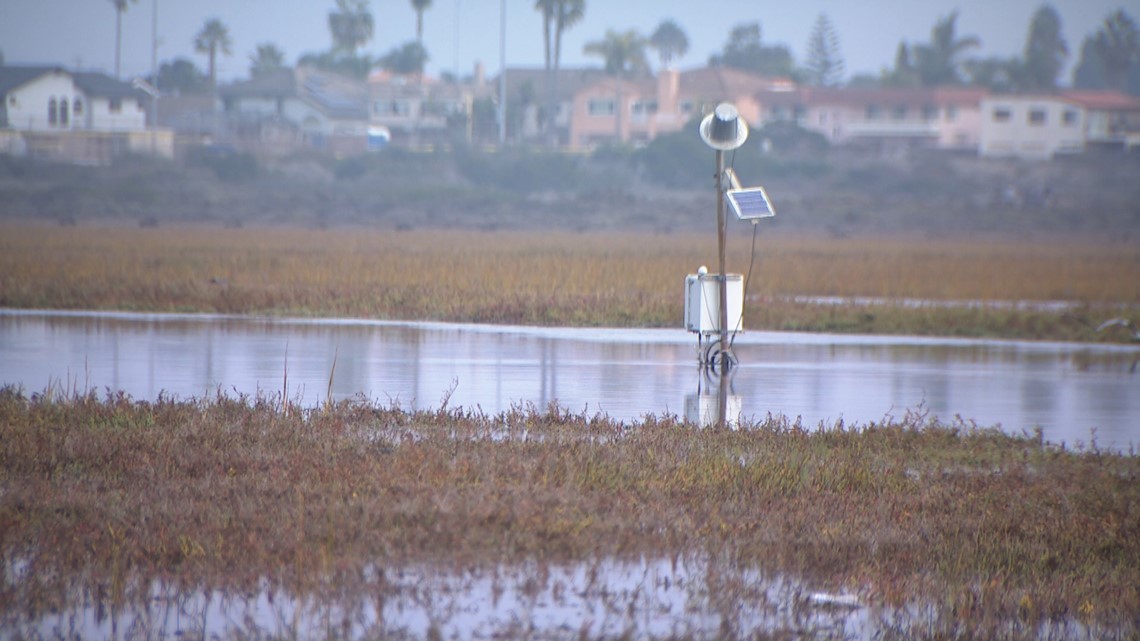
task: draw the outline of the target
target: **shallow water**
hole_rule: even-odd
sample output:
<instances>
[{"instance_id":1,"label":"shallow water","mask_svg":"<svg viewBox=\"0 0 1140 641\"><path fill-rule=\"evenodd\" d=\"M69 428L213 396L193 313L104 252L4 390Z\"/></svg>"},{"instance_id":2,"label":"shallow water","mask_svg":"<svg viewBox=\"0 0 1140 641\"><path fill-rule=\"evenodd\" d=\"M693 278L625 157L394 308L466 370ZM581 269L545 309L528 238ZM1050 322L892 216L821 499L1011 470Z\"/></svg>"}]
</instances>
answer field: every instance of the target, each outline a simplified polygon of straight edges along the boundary
<instances>
[{"instance_id":1,"label":"shallow water","mask_svg":"<svg viewBox=\"0 0 1140 641\"><path fill-rule=\"evenodd\" d=\"M995 629L980 627L973 634L929 604L882 605L872 596L841 589L830 591L811 588L808 583L702 556L673 558L608 559L566 564L530 563L483 568L455 568L415 565L399 568L369 568L347 584L332 579L300 596L262 580L257 587L229 592L153 581L128 590L127 601L114 607L97 591L74 589L62 596L67 603L40 613L33 606L0 611L0 639L75 638L114 641L130 639L456 639L553 639L822 639L943 638L993 635ZM1072 619L1037 623L1014 621L995 624L1006 637L1042 640L1088 638L1111 640L1132 638L1134 625L1089 625Z\"/></svg>"},{"instance_id":2,"label":"shallow water","mask_svg":"<svg viewBox=\"0 0 1140 641\"><path fill-rule=\"evenodd\" d=\"M754 570L740 570L702 558L605 560L571 564L532 563L486 569L443 568L419 565L402 568L371 568L350 587L332 581L301 598L265 583L245 593L187 588L155 582L123 606L111 607L89 592L72 594L71 606L45 616L28 618L14 611L4 622L14 635L96 639L147 638L286 638L309 639L439 638L446 639L533 638L543 639L608 638L750 638L767 631L794 630L841 638L870 638L871 631L884 626L856 595L807 591L806 586Z\"/></svg>"},{"instance_id":3,"label":"shallow water","mask_svg":"<svg viewBox=\"0 0 1140 641\"><path fill-rule=\"evenodd\" d=\"M21 385L27 391L122 391L137 399L154 399L161 393L182 398L216 394L282 394L305 406L355 396L408 408L437 408L445 402L494 414L518 405L556 403L569 411L633 421L647 414L676 414L702 423L715 413L722 390L730 420L782 414L808 425L863 424L916 411L948 421L959 419L1016 433L1040 428L1048 441L1124 449L1140 441L1140 373L1135 372L1140 350L1132 346L760 332L744 332L734 340L740 364L724 386L702 374L697 362L696 338L679 329L565 329L337 320L272 319L194 315L47 312L0 310L0 383Z\"/></svg>"}]
</instances>

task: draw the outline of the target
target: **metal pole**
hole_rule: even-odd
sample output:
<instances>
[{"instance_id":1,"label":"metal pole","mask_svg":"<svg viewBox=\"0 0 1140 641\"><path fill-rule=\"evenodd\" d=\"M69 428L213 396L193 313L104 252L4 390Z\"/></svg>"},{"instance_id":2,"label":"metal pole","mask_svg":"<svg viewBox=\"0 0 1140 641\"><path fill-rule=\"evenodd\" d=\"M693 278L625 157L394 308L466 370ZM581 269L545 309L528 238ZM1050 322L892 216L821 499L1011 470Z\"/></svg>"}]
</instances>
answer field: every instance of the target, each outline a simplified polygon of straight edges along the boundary
<instances>
[{"instance_id":1,"label":"metal pole","mask_svg":"<svg viewBox=\"0 0 1140 641\"><path fill-rule=\"evenodd\" d=\"M158 0L153 0L152 5L152 37L151 60L151 81L156 90L159 84L157 77L158 70L157 63L157 58L158 40L157 36L158 14ZM151 98L151 129L150 133L151 141L151 151L152 155L157 155L157 140L156 140L158 128L157 124L158 112L158 91Z\"/></svg>"},{"instance_id":2,"label":"metal pole","mask_svg":"<svg viewBox=\"0 0 1140 641\"><path fill-rule=\"evenodd\" d=\"M728 321L727 298L726 249L726 224L724 195L724 152L717 149L716 154L717 173L716 177L717 203L719 290L720 367L723 374L729 366L728 353Z\"/></svg>"},{"instance_id":3,"label":"metal pole","mask_svg":"<svg viewBox=\"0 0 1140 641\"><path fill-rule=\"evenodd\" d=\"M500 148L505 147L506 135L506 26L506 0L501 0L500 43L500 93L499 116L500 123L499 140Z\"/></svg>"}]
</instances>

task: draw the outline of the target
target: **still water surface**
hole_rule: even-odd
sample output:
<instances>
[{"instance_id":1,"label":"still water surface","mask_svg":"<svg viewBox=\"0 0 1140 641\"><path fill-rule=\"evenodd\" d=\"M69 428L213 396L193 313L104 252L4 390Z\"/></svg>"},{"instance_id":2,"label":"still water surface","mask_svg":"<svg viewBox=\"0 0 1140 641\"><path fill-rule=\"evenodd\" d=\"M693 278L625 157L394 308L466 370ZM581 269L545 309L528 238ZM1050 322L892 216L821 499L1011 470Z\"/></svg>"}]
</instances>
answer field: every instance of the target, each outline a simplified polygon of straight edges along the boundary
<instances>
[{"instance_id":1,"label":"still water surface","mask_svg":"<svg viewBox=\"0 0 1140 641\"><path fill-rule=\"evenodd\" d=\"M160 393L185 398L216 394L282 394L305 406L315 406L330 394L336 400L358 396L407 408L437 408L444 402L493 414L519 406L557 404L569 411L633 421L647 414L674 414L700 422L716 407L720 384L700 374L694 337L679 329L565 329L337 320L309 320L206 316L0 310L0 384L21 385L28 393L48 389L122 391L138 399L155 399ZM746 419L775 414L801 419L805 425L863 424L918 411L949 421L957 419L1016 433L1040 427L1049 441L1074 445L1095 439L1098 446L1126 450L1140 439L1140 373L1135 371L1140 350L1132 346L760 332L745 332L734 343L740 364L724 389L730 413Z\"/></svg>"}]
</instances>

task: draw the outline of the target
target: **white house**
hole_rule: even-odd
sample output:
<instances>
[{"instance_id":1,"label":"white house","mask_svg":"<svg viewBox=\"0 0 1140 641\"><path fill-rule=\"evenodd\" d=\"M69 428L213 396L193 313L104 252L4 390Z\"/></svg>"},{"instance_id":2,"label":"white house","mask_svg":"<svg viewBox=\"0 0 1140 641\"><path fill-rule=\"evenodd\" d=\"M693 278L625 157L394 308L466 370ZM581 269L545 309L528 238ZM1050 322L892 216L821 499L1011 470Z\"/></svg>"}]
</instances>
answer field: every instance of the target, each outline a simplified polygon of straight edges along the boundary
<instances>
[{"instance_id":1,"label":"white house","mask_svg":"<svg viewBox=\"0 0 1140 641\"><path fill-rule=\"evenodd\" d=\"M73 72L57 66L0 66L0 153L48 158L64 162L105 163L122 154L136 153L173 157L173 136L171 131L148 128L147 114L151 96L130 84L96 72Z\"/></svg>"},{"instance_id":2,"label":"white house","mask_svg":"<svg viewBox=\"0 0 1140 641\"><path fill-rule=\"evenodd\" d=\"M982 122L979 155L986 157L1012 157L1032 159L1049 159L1058 154L1079 153L1085 151L1086 133L1086 112L1081 106L1061 95L1001 95L986 98L981 101Z\"/></svg>"},{"instance_id":3,"label":"white house","mask_svg":"<svg viewBox=\"0 0 1140 641\"><path fill-rule=\"evenodd\" d=\"M0 129L36 132L57 132L73 130L96 131L145 131L149 96L131 85L95 72L71 72L60 67L38 66L1 66L0 71Z\"/></svg>"}]
</instances>

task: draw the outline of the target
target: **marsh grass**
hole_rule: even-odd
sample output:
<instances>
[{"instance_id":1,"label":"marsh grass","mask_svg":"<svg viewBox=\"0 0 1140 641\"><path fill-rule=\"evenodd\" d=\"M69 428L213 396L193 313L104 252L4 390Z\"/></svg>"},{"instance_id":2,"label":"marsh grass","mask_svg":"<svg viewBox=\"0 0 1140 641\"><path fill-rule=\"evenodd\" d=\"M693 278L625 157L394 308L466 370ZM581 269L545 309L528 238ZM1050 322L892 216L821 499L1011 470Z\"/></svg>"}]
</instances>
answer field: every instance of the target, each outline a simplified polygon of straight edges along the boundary
<instances>
[{"instance_id":1,"label":"marsh grass","mask_svg":"<svg viewBox=\"0 0 1140 641\"><path fill-rule=\"evenodd\" d=\"M254 590L265 580L300 594L333 587L346 593L365 588L366 568L428 563L466 569L524 562L560 563L702 554L724 560L730 567L763 569L858 593L872 604L928 603L944 626L984 631L1074 620L1134 630L1140 605L1140 458L1089 447L1075 450L1043 443L1039 434L1015 437L965 424L935 424L920 413L856 428L840 424L821 430L773 416L735 431L698 429L671 417L648 417L632 425L550 408L520 407L494 417L458 408L412 412L359 399L307 409L275 397L133 400L120 394L26 394L10 387L0 390L0 555L5 565L0 604L30 617L60 608L77 584L115 605L143 597L154 580L196 588Z\"/></svg>"},{"instance_id":2,"label":"marsh grass","mask_svg":"<svg viewBox=\"0 0 1140 641\"><path fill-rule=\"evenodd\" d=\"M425 231L172 228L59 228L9 225L0 229L0 307L356 317L564 326L680 326L683 278L703 264L715 265L715 238L713 234ZM745 311L746 329L930 334L1085 340L1127 340L1125 333L1094 333L1095 326L1108 317L1140 315L1140 254L1134 245L1074 240L1011 242L1004 240L834 239L761 234ZM976 306L918 305L819 305L796 301L803 296L869 297L979 302ZM749 264L749 235L730 239L729 270L744 272ZM1007 301L1044 302L1069 301L1066 310L1000 305Z\"/></svg>"}]
</instances>

